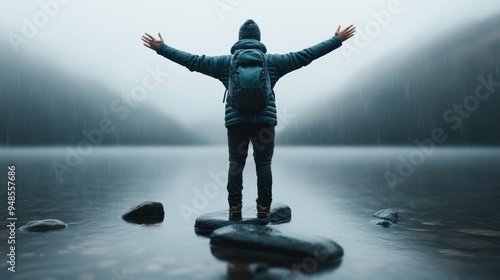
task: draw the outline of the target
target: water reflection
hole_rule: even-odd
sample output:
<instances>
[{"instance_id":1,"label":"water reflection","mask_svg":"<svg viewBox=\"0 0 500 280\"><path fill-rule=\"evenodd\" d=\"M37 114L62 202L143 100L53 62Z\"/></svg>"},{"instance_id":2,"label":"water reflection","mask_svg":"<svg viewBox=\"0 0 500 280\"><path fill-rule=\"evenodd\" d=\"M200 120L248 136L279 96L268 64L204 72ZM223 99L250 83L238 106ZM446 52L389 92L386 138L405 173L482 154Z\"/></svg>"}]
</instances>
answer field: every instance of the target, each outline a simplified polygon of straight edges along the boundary
<instances>
[{"instance_id":1,"label":"water reflection","mask_svg":"<svg viewBox=\"0 0 500 280\"><path fill-rule=\"evenodd\" d=\"M313 263L305 261L301 263L294 263L287 266L285 264L275 265L257 260L254 262L238 260L235 256L232 260L226 259L227 267L226 280L254 280L258 279L281 280L291 280L306 279L314 275L328 274L340 267L341 261L326 266L318 267ZM218 259L225 259L222 252L211 250L214 257Z\"/></svg>"}]
</instances>

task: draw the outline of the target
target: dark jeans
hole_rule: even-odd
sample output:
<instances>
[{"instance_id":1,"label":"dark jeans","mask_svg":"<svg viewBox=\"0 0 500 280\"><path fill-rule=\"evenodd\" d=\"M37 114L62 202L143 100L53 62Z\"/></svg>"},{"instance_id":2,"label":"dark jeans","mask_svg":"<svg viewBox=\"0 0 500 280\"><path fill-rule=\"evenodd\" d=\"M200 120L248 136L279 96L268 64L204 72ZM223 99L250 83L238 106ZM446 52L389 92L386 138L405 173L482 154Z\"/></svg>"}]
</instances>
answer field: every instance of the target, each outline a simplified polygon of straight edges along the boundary
<instances>
[{"instance_id":1,"label":"dark jeans","mask_svg":"<svg viewBox=\"0 0 500 280\"><path fill-rule=\"evenodd\" d=\"M274 150L275 130L275 126L267 123L239 123L227 127L229 152L229 162L228 183L227 188L229 205L236 205L242 203L242 198L243 180L242 175L248 152L249 141L253 147L253 154L256 167L258 195L257 204L261 204L265 206L271 205L272 199L272 180L271 163Z\"/></svg>"}]
</instances>

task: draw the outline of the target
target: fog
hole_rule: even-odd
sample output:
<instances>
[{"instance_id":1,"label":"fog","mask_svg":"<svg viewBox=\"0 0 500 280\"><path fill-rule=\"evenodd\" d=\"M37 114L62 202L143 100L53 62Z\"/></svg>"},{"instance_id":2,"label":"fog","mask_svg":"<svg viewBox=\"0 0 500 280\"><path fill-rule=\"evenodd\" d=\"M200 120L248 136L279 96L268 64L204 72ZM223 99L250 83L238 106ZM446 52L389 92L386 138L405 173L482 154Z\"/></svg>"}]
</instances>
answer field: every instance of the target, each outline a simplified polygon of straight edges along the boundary
<instances>
[{"instance_id":1,"label":"fog","mask_svg":"<svg viewBox=\"0 0 500 280\"><path fill-rule=\"evenodd\" d=\"M4 34L4 44L10 47L4 55L27 59L44 61L77 78L94 80L120 95L128 95L134 87L141 84L148 67L157 68L170 76L149 94L144 103L155 107L167 116L188 127L195 128L202 127L215 129L206 137L213 138L224 137L222 96L225 90L219 81L188 70L167 60L141 44L140 36L146 31L154 35L161 31L167 45L196 54L217 55L228 54L231 46L236 41L240 25L248 18L254 19L261 28L262 40L267 46L270 53L284 53L303 49L333 36L338 25L354 24L359 29L356 37L345 43L343 47L303 68L284 77L275 88L279 111L297 115L307 109L312 109L323 99L336 94L336 90L361 78L358 73L383 57L389 58L392 53L404 54L432 41L439 41L440 37L499 12L500 6L496 0L483 0L480 5L471 1L320 1L228 1L224 0L168 1L27 1L0 1L0 24ZM13 43L13 36L22 36L28 22L33 23L40 20L39 14L45 11L42 3L52 3L52 15L32 36L21 43ZM380 64L379 70L383 70L385 66Z\"/></svg>"}]
</instances>

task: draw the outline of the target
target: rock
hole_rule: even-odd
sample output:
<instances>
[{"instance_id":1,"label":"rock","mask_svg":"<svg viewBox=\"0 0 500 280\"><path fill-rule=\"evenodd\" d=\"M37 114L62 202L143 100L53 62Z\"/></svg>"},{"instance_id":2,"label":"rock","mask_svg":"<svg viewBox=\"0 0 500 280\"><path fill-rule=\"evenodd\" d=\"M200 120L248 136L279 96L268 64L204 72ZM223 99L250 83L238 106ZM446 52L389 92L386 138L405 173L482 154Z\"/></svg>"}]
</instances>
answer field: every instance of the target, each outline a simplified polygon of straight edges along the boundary
<instances>
[{"instance_id":1,"label":"rock","mask_svg":"<svg viewBox=\"0 0 500 280\"><path fill-rule=\"evenodd\" d=\"M385 228L386 228L390 227L394 225L392 222L385 220L372 220L372 223L376 224L374 225L379 225Z\"/></svg>"},{"instance_id":2,"label":"rock","mask_svg":"<svg viewBox=\"0 0 500 280\"><path fill-rule=\"evenodd\" d=\"M162 222L164 218L164 209L162 203L158 202L146 201L132 208L122 215L122 219L128 222L140 224L150 224Z\"/></svg>"},{"instance_id":3,"label":"rock","mask_svg":"<svg viewBox=\"0 0 500 280\"><path fill-rule=\"evenodd\" d=\"M33 232L43 232L57 230L63 229L67 228L67 224L59 220L55 219L46 219L42 220L34 220L27 223L23 226L18 229L22 231Z\"/></svg>"},{"instance_id":4,"label":"rock","mask_svg":"<svg viewBox=\"0 0 500 280\"><path fill-rule=\"evenodd\" d=\"M260 225L240 224L229 225L215 230L210 236L210 242L212 254L217 258L228 261L234 260L243 261L250 263L259 263L264 262L273 265L278 265L289 266L293 264L302 264L309 261L315 267L329 266L339 263L343 254L343 248L335 242L327 238L313 235L296 234L286 233L279 230L274 227Z\"/></svg>"},{"instance_id":5,"label":"rock","mask_svg":"<svg viewBox=\"0 0 500 280\"><path fill-rule=\"evenodd\" d=\"M376 212L376 213L373 214L373 218L374 217L384 220L394 223L397 223L399 217L397 213L391 209L389 207L388 209L384 209Z\"/></svg>"},{"instance_id":6,"label":"rock","mask_svg":"<svg viewBox=\"0 0 500 280\"><path fill-rule=\"evenodd\" d=\"M273 202L271 206L271 211L269 217L265 219L257 218L257 211L255 206L247 206L242 209L242 219L230 219L228 209L215 212L204 214L198 217L195 222L195 233L202 235L209 235L216 229L233 224L255 224L259 225L276 224L280 224L290 222L291 218L291 208L285 204L277 202Z\"/></svg>"}]
</instances>

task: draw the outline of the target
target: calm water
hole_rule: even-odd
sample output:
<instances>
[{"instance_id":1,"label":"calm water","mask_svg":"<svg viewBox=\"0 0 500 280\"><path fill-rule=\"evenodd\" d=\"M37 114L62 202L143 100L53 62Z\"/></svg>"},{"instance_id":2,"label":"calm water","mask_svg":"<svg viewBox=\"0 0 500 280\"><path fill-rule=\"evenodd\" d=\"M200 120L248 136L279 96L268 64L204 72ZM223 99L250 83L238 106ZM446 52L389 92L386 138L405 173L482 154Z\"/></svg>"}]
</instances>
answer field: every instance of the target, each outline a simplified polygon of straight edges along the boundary
<instances>
[{"instance_id":1,"label":"calm water","mask_svg":"<svg viewBox=\"0 0 500 280\"><path fill-rule=\"evenodd\" d=\"M237 267L218 260L211 254L208 239L194 234L193 224L197 214L226 209L225 176L227 161L226 148L163 148L150 147L146 148L100 148L93 151L70 173L66 173L60 183L50 165L56 160L64 164L66 153L64 148L34 149L0 149L1 185L6 185L7 165L13 163L17 168L17 207L18 226L35 219L53 218L68 222L69 228L58 232L36 233L16 232L16 273L8 273L5 252L7 247L5 226L0 231L1 264L0 279L117 279L244 279L244 275L259 279L497 279L500 275L500 161L500 149L475 148L471 149L445 148L437 150L402 183L392 190L384 177L384 171L397 172L398 156L408 157L414 148L277 148L273 165L274 181L274 200L290 204L293 214L291 223L275 226L285 231L315 234L330 237L344 247L345 255L339 267L311 274L294 273L286 269L261 266ZM151 226L129 224L120 219L120 214L146 199L163 202L166 213L164 223ZM396 227L383 228L370 223L372 212L389 207L399 212L401 219ZM253 206L256 194L253 160L248 160L244 175L244 204ZM2 219L6 224L6 187L1 191ZM206 189L212 190L207 200L192 200Z\"/></svg>"}]
</instances>

